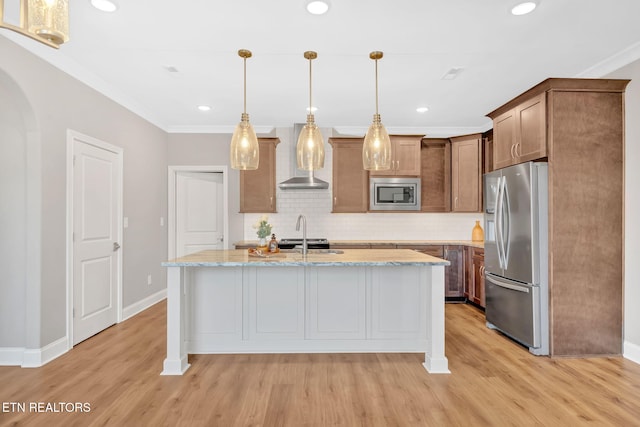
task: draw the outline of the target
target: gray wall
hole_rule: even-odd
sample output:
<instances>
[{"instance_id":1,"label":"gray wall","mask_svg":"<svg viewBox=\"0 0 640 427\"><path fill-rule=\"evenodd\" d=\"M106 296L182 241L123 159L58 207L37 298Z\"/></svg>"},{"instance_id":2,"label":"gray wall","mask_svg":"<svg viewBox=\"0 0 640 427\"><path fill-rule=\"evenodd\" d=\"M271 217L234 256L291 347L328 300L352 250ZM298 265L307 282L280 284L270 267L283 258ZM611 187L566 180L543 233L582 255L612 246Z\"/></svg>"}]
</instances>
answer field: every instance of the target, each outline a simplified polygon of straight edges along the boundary
<instances>
[{"instance_id":1,"label":"gray wall","mask_svg":"<svg viewBox=\"0 0 640 427\"><path fill-rule=\"evenodd\" d=\"M43 347L66 335L66 261L65 252L66 230L66 131L71 129L123 148L124 152L124 216L129 217L129 228L124 230L123 252L124 308L163 289L166 285L166 274L160 263L166 258L167 250L166 226L160 228L160 217L167 217L167 136L165 132L102 95L41 60L5 38L0 38L1 70L19 87L34 113L41 156L41 190L39 194L41 221L41 230L38 241L41 260L40 283L36 285L34 304L42 300L37 315L26 315L26 336L40 327L39 339L26 342L27 347ZM5 317L18 320L33 309L28 301L26 310L17 307L9 310ZM2 97L2 103L12 108L14 99ZM152 286L147 285L147 274L152 274L154 282ZM0 347L11 346L10 342L0 341ZM3 297L8 285L2 280ZM39 313L40 319L32 326L33 320Z\"/></svg>"},{"instance_id":2,"label":"gray wall","mask_svg":"<svg viewBox=\"0 0 640 427\"><path fill-rule=\"evenodd\" d=\"M228 185L229 199L229 236L224 237L229 244L229 248L233 249L232 243L243 239L243 215L239 213L239 171L230 168L230 148L231 134L168 134L168 165L173 166L229 166L229 180Z\"/></svg>"}]
</instances>

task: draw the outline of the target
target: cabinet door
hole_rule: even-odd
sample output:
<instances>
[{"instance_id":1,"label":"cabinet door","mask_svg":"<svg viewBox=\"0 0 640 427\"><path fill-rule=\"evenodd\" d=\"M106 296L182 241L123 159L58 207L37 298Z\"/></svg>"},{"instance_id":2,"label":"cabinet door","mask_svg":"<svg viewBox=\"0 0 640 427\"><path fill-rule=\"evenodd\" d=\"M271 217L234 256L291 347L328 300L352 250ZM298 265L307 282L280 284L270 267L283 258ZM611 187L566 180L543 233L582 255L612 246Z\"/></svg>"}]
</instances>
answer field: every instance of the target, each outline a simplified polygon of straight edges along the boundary
<instances>
[{"instance_id":1,"label":"cabinet door","mask_svg":"<svg viewBox=\"0 0 640 427\"><path fill-rule=\"evenodd\" d=\"M421 159L420 152L421 138L413 137L398 137L394 136L394 151L395 173L396 175L407 176L419 176L421 171Z\"/></svg>"},{"instance_id":2,"label":"cabinet door","mask_svg":"<svg viewBox=\"0 0 640 427\"><path fill-rule=\"evenodd\" d=\"M401 267L385 266L387 267L371 267L371 288L367 290L370 295L370 310L371 316L368 327L367 339L426 339L426 306L423 306L425 287L420 267L407 266Z\"/></svg>"},{"instance_id":3,"label":"cabinet door","mask_svg":"<svg viewBox=\"0 0 640 427\"><path fill-rule=\"evenodd\" d=\"M516 116L515 109L512 109L495 118L493 122L494 129L493 136L493 168L497 170L505 167L514 164L514 152L516 141Z\"/></svg>"},{"instance_id":4,"label":"cabinet door","mask_svg":"<svg viewBox=\"0 0 640 427\"><path fill-rule=\"evenodd\" d=\"M279 142L279 138L259 138L259 157L260 157L258 169L254 170L247 170L240 171L240 213L271 213L276 212L276 147Z\"/></svg>"},{"instance_id":5,"label":"cabinet door","mask_svg":"<svg viewBox=\"0 0 640 427\"><path fill-rule=\"evenodd\" d=\"M479 134L468 139L462 137L452 138L452 205L452 212L481 212L481 166L482 162L481 153L481 138Z\"/></svg>"},{"instance_id":6,"label":"cabinet door","mask_svg":"<svg viewBox=\"0 0 640 427\"><path fill-rule=\"evenodd\" d=\"M256 340L273 340L304 339L304 269L296 267L283 267L281 268L254 268L249 271L248 322L248 331L249 339Z\"/></svg>"},{"instance_id":7,"label":"cabinet door","mask_svg":"<svg viewBox=\"0 0 640 427\"><path fill-rule=\"evenodd\" d=\"M464 273L463 252L463 248L459 246L444 246L444 258L450 262L450 266L445 267L445 297L459 298L464 296Z\"/></svg>"},{"instance_id":8,"label":"cabinet door","mask_svg":"<svg viewBox=\"0 0 640 427\"><path fill-rule=\"evenodd\" d=\"M366 298L365 289L366 277L364 267L322 268L307 268L306 309L307 320L306 325L306 339L365 339L365 304Z\"/></svg>"},{"instance_id":9,"label":"cabinet door","mask_svg":"<svg viewBox=\"0 0 640 427\"><path fill-rule=\"evenodd\" d=\"M449 212L451 209L451 144L448 139L423 139L421 151L421 211L426 212Z\"/></svg>"},{"instance_id":10,"label":"cabinet door","mask_svg":"<svg viewBox=\"0 0 640 427\"><path fill-rule=\"evenodd\" d=\"M517 163L520 163L541 158L546 156L546 93L543 93L529 101L523 103L515 108L518 126L516 137L516 144L515 153L517 157Z\"/></svg>"},{"instance_id":11,"label":"cabinet door","mask_svg":"<svg viewBox=\"0 0 640 427\"><path fill-rule=\"evenodd\" d=\"M473 278L473 296L472 301L482 307L485 307L485 297L484 274L484 251L480 249L474 248L473 253L472 262L473 270L472 274Z\"/></svg>"},{"instance_id":12,"label":"cabinet door","mask_svg":"<svg viewBox=\"0 0 640 427\"><path fill-rule=\"evenodd\" d=\"M368 172L363 168L362 161L362 154L363 138L329 138L329 142L332 146L332 161L333 165L332 176L333 207L332 212L336 213L341 212L367 212L369 205L369 196L368 198L369 185Z\"/></svg>"}]
</instances>

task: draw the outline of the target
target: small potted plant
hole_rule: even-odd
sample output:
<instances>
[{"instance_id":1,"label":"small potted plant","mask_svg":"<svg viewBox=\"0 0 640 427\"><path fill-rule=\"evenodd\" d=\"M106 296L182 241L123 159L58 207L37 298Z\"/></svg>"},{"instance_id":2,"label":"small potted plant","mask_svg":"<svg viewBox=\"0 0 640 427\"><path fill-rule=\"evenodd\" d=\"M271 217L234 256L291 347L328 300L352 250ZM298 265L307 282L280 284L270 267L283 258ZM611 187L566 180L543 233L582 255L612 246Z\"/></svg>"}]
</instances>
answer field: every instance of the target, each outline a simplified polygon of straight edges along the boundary
<instances>
[{"instance_id":1,"label":"small potted plant","mask_svg":"<svg viewBox=\"0 0 640 427\"><path fill-rule=\"evenodd\" d=\"M253 226L254 229L256 229L256 232L259 239L258 249L266 249L267 243L266 238L271 235L272 225L268 221L268 217L264 214Z\"/></svg>"}]
</instances>

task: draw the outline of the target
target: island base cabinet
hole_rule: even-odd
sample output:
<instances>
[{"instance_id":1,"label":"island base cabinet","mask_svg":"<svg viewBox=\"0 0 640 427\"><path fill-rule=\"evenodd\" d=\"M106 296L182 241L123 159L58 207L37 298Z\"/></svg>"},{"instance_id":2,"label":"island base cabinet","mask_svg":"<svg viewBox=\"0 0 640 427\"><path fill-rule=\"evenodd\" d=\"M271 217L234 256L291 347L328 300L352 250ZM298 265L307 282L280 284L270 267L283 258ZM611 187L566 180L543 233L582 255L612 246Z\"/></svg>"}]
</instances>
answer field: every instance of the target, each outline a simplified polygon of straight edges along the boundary
<instances>
[{"instance_id":1,"label":"island base cabinet","mask_svg":"<svg viewBox=\"0 0 640 427\"><path fill-rule=\"evenodd\" d=\"M169 267L168 272L167 339L167 357L164 363L163 375L181 375L189 368L187 354L244 353L425 352L425 368L431 373L448 373L447 360L444 356L444 265L364 266L336 266L212 267L190 266L184 267Z\"/></svg>"}]
</instances>

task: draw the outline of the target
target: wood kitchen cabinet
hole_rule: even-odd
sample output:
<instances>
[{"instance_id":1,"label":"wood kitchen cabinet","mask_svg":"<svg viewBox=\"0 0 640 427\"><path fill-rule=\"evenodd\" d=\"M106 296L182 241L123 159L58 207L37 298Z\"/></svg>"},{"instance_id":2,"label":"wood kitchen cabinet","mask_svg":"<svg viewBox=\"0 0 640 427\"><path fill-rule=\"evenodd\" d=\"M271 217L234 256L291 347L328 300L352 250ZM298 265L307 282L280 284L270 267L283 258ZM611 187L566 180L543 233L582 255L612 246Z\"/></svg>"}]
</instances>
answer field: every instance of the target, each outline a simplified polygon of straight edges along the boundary
<instances>
[{"instance_id":1,"label":"wood kitchen cabinet","mask_svg":"<svg viewBox=\"0 0 640 427\"><path fill-rule=\"evenodd\" d=\"M254 170L244 170L240 171L240 213L276 213L276 147L280 142L279 138L258 138L259 148L259 162L258 169Z\"/></svg>"},{"instance_id":2,"label":"wood kitchen cabinet","mask_svg":"<svg viewBox=\"0 0 640 427\"><path fill-rule=\"evenodd\" d=\"M465 247L465 286L464 295L467 300L483 308L485 307L485 294L484 271L484 249L475 247Z\"/></svg>"},{"instance_id":3,"label":"wood kitchen cabinet","mask_svg":"<svg viewBox=\"0 0 640 427\"><path fill-rule=\"evenodd\" d=\"M448 139L432 138L423 138L420 152L421 158L421 212L447 212L451 211L451 144Z\"/></svg>"},{"instance_id":4,"label":"wood kitchen cabinet","mask_svg":"<svg viewBox=\"0 0 640 427\"><path fill-rule=\"evenodd\" d=\"M464 266L463 247L456 245L446 245L443 247L444 253L444 258L450 262L449 266L445 267L445 298L454 299L464 299Z\"/></svg>"},{"instance_id":5,"label":"wood kitchen cabinet","mask_svg":"<svg viewBox=\"0 0 640 427\"><path fill-rule=\"evenodd\" d=\"M602 79L552 79L544 81L487 115L494 120L494 168L501 168L515 162L545 158L548 162L548 210L549 350L551 356L590 356L620 355L623 349L624 193L624 149L625 89L630 80Z\"/></svg>"},{"instance_id":6,"label":"wood kitchen cabinet","mask_svg":"<svg viewBox=\"0 0 640 427\"><path fill-rule=\"evenodd\" d=\"M494 168L498 169L508 166L542 158L547 157L546 124L546 93L541 93L494 118Z\"/></svg>"},{"instance_id":7,"label":"wood kitchen cabinet","mask_svg":"<svg viewBox=\"0 0 640 427\"><path fill-rule=\"evenodd\" d=\"M483 148L483 159L482 174L490 172L494 170L493 161L493 150L494 152L493 143L493 129L491 129L486 132L482 134Z\"/></svg>"},{"instance_id":8,"label":"wood kitchen cabinet","mask_svg":"<svg viewBox=\"0 0 640 427\"><path fill-rule=\"evenodd\" d=\"M481 205L482 199L482 134L474 134L450 138L451 144L451 212L479 212L483 209Z\"/></svg>"},{"instance_id":9,"label":"wood kitchen cabinet","mask_svg":"<svg viewBox=\"0 0 640 427\"><path fill-rule=\"evenodd\" d=\"M391 160L391 167L389 170L375 171L370 171L370 176L420 176L421 170L421 158L420 154L421 142L423 135L390 135L392 151Z\"/></svg>"},{"instance_id":10,"label":"wood kitchen cabinet","mask_svg":"<svg viewBox=\"0 0 640 427\"><path fill-rule=\"evenodd\" d=\"M362 150L364 138L329 138L329 143L332 147L332 193L333 197L332 212L337 213L360 212L367 212L369 205L369 172L363 168L362 159Z\"/></svg>"}]
</instances>

